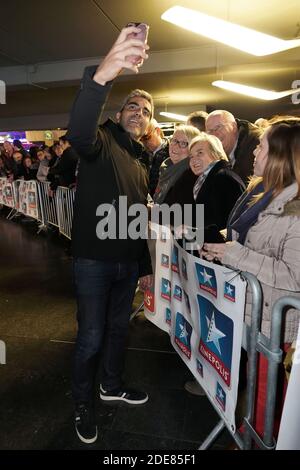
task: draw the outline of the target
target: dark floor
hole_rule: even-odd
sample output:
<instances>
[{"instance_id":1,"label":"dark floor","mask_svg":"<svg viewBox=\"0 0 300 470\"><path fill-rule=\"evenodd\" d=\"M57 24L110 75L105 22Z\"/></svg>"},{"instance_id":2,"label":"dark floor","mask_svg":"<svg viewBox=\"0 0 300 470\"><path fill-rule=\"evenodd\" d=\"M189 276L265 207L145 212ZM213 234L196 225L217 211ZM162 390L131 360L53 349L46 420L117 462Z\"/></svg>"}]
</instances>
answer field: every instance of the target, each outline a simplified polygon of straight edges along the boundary
<instances>
[{"instance_id":1,"label":"dark floor","mask_svg":"<svg viewBox=\"0 0 300 470\"><path fill-rule=\"evenodd\" d=\"M125 376L126 383L145 390L149 393L150 401L141 407L107 406L97 399L97 419L101 436L95 444L88 446L80 443L73 428L73 408L70 391L70 366L76 330L74 316L75 308L71 280L71 259L68 255L68 243L54 233L36 235L36 223L19 220L7 222L5 209L0 212L0 339L6 343L6 365L0 365L0 449L14 450L19 449L80 449L84 448L108 450L166 450L197 449L218 421L218 417L206 397L194 397L185 392L183 385L190 373L170 345L168 336L140 315L131 322ZM213 449L224 449L232 439L226 431L215 444Z\"/></svg>"}]
</instances>

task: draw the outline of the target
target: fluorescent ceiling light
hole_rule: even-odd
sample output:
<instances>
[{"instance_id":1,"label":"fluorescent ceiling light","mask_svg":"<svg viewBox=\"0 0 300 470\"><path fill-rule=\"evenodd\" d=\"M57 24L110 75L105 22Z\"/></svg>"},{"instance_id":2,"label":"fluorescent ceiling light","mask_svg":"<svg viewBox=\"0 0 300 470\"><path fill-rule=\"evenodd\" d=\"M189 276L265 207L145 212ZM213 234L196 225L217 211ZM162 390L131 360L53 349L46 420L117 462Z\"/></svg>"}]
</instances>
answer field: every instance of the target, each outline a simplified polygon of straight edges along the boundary
<instances>
[{"instance_id":1,"label":"fluorescent ceiling light","mask_svg":"<svg viewBox=\"0 0 300 470\"><path fill-rule=\"evenodd\" d=\"M218 80L213 82L212 81L212 85L230 91L252 97L264 100L274 100L282 98L293 94L298 92L299 94L299 89L292 89L279 92L257 88L236 83L228 81Z\"/></svg>"},{"instance_id":2,"label":"fluorescent ceiling light","mask_svg":"<svg viewBox=\"0 0 300 470\"><path fill-rule=\"evenodd\" d=\"M175 6L163 13L161 17L164 20L191 31L245 52L258 56L262 56L276 53L300 46L300 39L284 40L223 20L213 17L185 7Z\"/></svg>"},{"instance_id":3,"label":"fluorescent ceiling light","mask_svg":"<svg viewBox=\"0 0 300 470\"><path fill-rule=\"evenodd\" d=\"M178 114L166 112L160 112L160 116L161 114L162 116L177 120L177 121L181 121L186 122L188 116L186 116Z\"/></svg>"}]
</instances>

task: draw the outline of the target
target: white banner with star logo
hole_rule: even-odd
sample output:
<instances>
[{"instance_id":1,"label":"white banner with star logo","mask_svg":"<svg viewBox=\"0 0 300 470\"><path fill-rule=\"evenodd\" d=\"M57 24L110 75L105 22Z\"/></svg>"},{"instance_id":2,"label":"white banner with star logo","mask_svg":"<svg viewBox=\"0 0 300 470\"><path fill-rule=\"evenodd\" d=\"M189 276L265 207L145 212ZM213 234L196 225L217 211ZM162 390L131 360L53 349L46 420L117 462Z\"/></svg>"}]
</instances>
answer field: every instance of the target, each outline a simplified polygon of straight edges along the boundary
<instances>
[{"instance_id":1,"label":"white banner with star logo","mask_svg":"<svg viewBox=\"0 0 300 470\"><path fill-rule=\"evenodd\" d=\"M155 251L155 277L154 290L145 292L145 316L156 325L170 334L171 341L175 349L191 371L205 391L207 396L232 433L235 433L235 411L237 399L239 370L245 302L246 282L234 271L219 265L213 264L191 255L181 248L176 241L170 235L166 236L162 227L155 227L155 231L159 234Z\"/></svg>"},{"instance_id":2,"label":"white banner with star logo","mask_svg":"<svg viewBox=\"0 0 300 470\"><path fill-rule=\"evenodd\" d=\"M38 204L37 181L21 181L19 187L19 211L25 215L32 217L36 219L38 218Z\"/></svg>"}]
</instances>

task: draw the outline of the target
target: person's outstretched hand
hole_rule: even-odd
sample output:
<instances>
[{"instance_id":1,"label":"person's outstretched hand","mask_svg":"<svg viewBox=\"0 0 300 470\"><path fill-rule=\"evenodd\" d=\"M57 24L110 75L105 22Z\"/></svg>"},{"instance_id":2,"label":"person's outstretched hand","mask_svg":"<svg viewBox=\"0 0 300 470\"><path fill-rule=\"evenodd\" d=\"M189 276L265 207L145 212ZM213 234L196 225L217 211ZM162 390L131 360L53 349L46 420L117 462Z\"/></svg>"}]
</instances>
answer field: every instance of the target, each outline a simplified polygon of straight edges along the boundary
<instances>
[{"instance_id":1,"label":"person's outstretched hand","mask_svg":"<svg viewBox=\"0 0 300 470\"><path fill-rule=\"evenodd\" d=\"M98 67L94 76L92 79L101 85L103 85L117 77L123 68L129 69L137 73L139 67L128 60L128 56L140 56L144 59L148 58L146 51L150 48L146 43L138 39L127 37L131 33L137 33L140 31L138 27L131 27L123 28L118 38L107 55Z\"/></svg>"}]
</instances>

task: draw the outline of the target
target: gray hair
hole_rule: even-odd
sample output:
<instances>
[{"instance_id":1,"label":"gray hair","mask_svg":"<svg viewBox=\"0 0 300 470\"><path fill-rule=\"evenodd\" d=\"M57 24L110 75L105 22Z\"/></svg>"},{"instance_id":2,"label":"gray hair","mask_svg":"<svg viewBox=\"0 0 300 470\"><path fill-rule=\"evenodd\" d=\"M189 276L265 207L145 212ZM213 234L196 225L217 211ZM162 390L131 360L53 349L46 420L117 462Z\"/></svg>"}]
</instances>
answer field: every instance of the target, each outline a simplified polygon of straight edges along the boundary
<instances>
[{"instance_id":1,"label":"gray hair","mask_svg":"<svg viewBox=\"0 0 300 470\"><path fill-rule=\"evenodd\" d=\"M216 136L208 134L204 132L201 132L199 136L196 137L190 142L189 146L189 150L190 152L193 147L193 146L199 142L206 142L208 143L209 151L213 160L215 161L219 160L223 160L228 161L228 158L224 150L221 142Z\"/></svg>"},{"instance_id":2,"label":"gray hair","mask_svg":"<svg viewBox=\"0 0 300 470\"><path fill-rule=\"evenodd\" d=\"M131 99L135 97L139 97L143 98L147 100L151 106L151 118L153 117L154 111L154 104L152 96L147 92L144 90L138 89L134 89L136 90L133 90L127 95L122 104L120 111L122 112L125 106Z\"/></svg>"},{"instance_id":3,"label":"gray hair","mask_svg":"<svg viewBox=\"0 0 300 470\"><path fill-rule=\"evenodd\" d=\"M190 145L190 143L195 137L200 135L200 131L195 127L190 125L181 124L177 126L176 126L174 130L174 134L176 131L180 131L184 133L187 138L188 141Z\"/></svg>"},{"instance_id":4,"label":"gray hair","mask_svg":"<svg viewBox=\"0 0 300 470\"><path fill-rule=\"evenodd\" d=\"M230 123L236 122L235 118L231 112L224 110L216 110L208 114L207 118L206 116L206 121L211 117L220 116L225 122Z\"/></svg>"}]
</instances>

